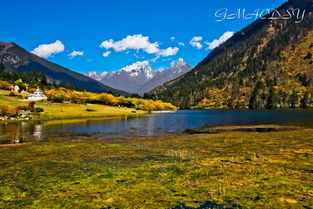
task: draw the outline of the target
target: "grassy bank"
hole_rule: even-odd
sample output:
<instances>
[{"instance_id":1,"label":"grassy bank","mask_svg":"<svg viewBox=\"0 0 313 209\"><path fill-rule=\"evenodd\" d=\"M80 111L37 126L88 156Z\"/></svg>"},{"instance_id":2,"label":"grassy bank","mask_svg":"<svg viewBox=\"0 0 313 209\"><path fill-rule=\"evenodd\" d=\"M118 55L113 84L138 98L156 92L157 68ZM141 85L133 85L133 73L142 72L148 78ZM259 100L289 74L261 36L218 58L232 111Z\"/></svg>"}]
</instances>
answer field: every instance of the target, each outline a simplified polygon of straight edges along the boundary
<instances>
[{"instance_id":1,"label":"grassy bank","mask_svg":"<svg viewBox=\"0 0 313 209\"><path fill-rule=\"evenodd\" d=\"M11 96L7 96L10 94L10 91L2 90L0 90L0 106L9 106L13 108L14 106L14 108L20 105L22 105L26 103L22 101L19 98ZM19 95L26 97L30 95L29 93L24 93Z\"/></svg>"},{"instance_id":2,"label":"grassy bank","mask_svg":"<svg viewBox=\"0 0 313 209\"><path fill-rule=\"evenodd\" d=\"M85 104L63 103L54 103L46 101L37 101L35 107L43 108L44 112L40 113L39 119L64 119L83 118L106 117L121 116L125 115L142 114L146 113L146 111L136 110L133 108L120 108L115 106L111 106L98 104ZM10 108L16 108L19 106L27 106L28 102L27 101L23 101L20 97L16 96L8 96L11 92L0 90L0 106L7 106ZM20 96L27 97L30 93L23 93L25 94L20 94Z\"/></svg>"},{"instance_id":3,"label":"grassy bank","mask_svg":"<svg viewBox=\"0 0 313 209\"><path fill-rule=\"evenodd\" d=\"M111 106L92 104L88 104L84 105L80 104L62 104L52 103L54 104L46 103L42 103L37 105L38 106L44 108L45 111L39 116L43 119L60 119L81 118L108 117L128 115L141 114L147 113L145 111L137 110L136 110L132 108L120 108Z\"/></svg>"},{"instance_id":4,"label":"grassy bank","mask_svg":"<svg viewBox=\"0 0 313 209\"><path fill-rule=\"evenodd\" d=\"M102 141L81 141L78 137L75 141L57 142L51 142L19 146L0 147L0 208L175 208L207 208L211 207L254 208L310 208L313 204L313 130L308 129L262 133L250 132L234 132L214 134L191 134L162 136L151 139L143 138L131 141L114 142Z\"/></svg>"}]
</instances>

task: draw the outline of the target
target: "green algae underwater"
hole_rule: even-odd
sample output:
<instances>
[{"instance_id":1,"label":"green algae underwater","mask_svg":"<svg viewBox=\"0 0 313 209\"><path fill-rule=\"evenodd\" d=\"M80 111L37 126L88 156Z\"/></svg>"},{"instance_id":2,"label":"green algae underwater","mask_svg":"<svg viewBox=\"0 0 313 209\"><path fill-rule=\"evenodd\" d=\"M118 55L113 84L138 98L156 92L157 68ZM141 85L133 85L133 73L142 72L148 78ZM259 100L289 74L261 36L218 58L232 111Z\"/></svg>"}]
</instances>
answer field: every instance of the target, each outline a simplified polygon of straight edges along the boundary
<instances>
[{"instance_id":1,"label":"green algae underwater","mask_svg":"<svg viewBox=\"0 0 313 209\"><path fill-rule=\"evenodd\" d=\"M34 143L17 146L0 145L0 208L177 208L308 208L312 208L313 202L313 130L301 128L292 130L280 130L273 132L248 132L238 131L234 132L166 135L153 137L140 137L134 140L111 141L107 140L82 140L78 138L71 141L65 141Z\"/></svg>"}]
</instances>

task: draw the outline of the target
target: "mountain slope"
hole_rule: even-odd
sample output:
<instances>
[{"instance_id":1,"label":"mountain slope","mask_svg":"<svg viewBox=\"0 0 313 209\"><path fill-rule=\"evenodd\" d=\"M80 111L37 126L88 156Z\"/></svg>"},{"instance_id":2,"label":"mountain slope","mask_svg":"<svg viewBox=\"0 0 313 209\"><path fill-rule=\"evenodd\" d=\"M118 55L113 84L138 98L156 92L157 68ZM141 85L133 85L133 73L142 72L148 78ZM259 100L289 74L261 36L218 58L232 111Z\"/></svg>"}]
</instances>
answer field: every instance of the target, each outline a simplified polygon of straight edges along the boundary
<instances>
[{"instance_id":1,"label":"mountain slope","mask_svg":"<svg viewBox=\"0 0 313 209\"><path fill-rule=\"evenodd\" d=\"M295 19L287 20L278 20L260 19L256 21L237 33L223 44L216 48L201 62L190 72L172 81L171 81L149 93L147 97L171 102L174 104L183 108L189 108L195 105L202 105L207 107L228 108L244 108L248 106L252 108L263 108L270 107L274 96L276 97L274 107L279 107L300 106L300 102L303 98L297 98L296 105L292 104L294 99L294 90L289 86L288 81L300 84L299 88L303 95L308 95L312 94L312 86L302 86L302 78L312 75L304 69L300 75L291 76L277 64L281 62L285 63L289 58L283 55L286 52L294 49L305 39L312 34L308 33L313 30L313 0L290 0L277 9L283 14L286 14L287 10L291 8L299 8L306 11L304 20L300 23L295 23ZM307 90L301 90L301 86ZM285 90L275 89L279 87ZM285 97L287 101L282 101Z\"/></svg>"},{"instance_id":2,"label":"mountain slope","mask_svg":"<svg viewBox=\"0 0 313 209\"><path fill-rule=\"evenodd\" d=\"M111 92L118 95L121 94L125 95L126 93L112 88L105 85L86 76L70 70L54 63L48 61L33 54L28 52L14 43L0 42L0 62L5 65L5 71L24 72L30 72L34 70L44 73L50 82L63 83L75 84L79 89L83 89L94 92Z\"/></svg>"},{"instance_id":3,"label":"mountain slope","mask_svg":"<svg viewBox=\"0 0 313 209\"><path fill-rule=\"evenodd\" d=\"M104 78L100 80L105 84L115 88L127 91L134 93L138 93L139 89L143 85L152 78L153 78L156 73L156 72L151 69L147 62L138 62L134 64L121 69L110 77L104 77Z\"/></svg>"},{"instance_id":4,"label":"mountain slope","mask_svg":"<svg viewBox=\"0 0 313 209\"><path fill-rule=\"evenodd\" d=\"M116 72L106 72L102 73L92 72L87 73L86 75L103 83L104 84L114 88L123 90L129 92L140 94L143 94L150 91L158 86L163 84L168 81L172 80L188 72L192 69L183 59L179 59L178 61L174 63L167 69L161 72L152 70L147 61L141 62L137 62L131 65L125 67L121 69Z\"/></svg>"},{"instance_id":5,"label":"mountain slope","mask_svg":"<svg viewBox=\"0 0 313 209\"><path fill-rule=\"evenodd\" d=\"M134 93L138 93L141 86L145 84L148 81L155 76L157 72L153 71L149 65L148 62L144 61L142 62L137 62L127 66L121 69L116 72L112 71L113 72L104 72L100 74L101 73L90 71L92 72L87 73L86 75L97 80L106 85L110 86L110 87Z\"/></svg>"},{"instance_id":6,"label":"mountain slope","mask_svg":"<svg viewBox=\"0 0 313 209\"><path fill-rule=\"evenodd\" d=\"M191 70L192 69L181 57L177 62L173 63L169 68L164 70L164 71L157 73L152 79L147 82L140 88L139 93L142 94L146 93L163 84L185 74Z\"/></svg>"}]
</instances>

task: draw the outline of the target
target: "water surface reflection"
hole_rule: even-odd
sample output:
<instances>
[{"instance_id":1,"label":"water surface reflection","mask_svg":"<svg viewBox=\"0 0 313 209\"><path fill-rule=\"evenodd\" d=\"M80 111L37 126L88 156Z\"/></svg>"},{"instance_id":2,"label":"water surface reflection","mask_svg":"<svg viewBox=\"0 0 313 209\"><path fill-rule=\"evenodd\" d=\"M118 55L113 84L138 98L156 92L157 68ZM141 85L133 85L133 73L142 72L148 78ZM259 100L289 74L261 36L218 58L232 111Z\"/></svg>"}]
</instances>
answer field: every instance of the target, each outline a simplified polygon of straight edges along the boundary
<instances>
[{"instance_id":1,"label":"water surface reflection","mask_svg":"<svg viewBox=\"0 0 313 209\"><path fill-rule=\"evenodd\" d=\"M59 121L36 121L0 123L0 143L12 143L16 141L26 141L69 140L78 138L87 139L103 139L114 138L131 139L140 136L152 136L170 133L179 133L189 128L195 128L207 125L253 125L264 124L293 125L313 128L313 110L275 110L271 111L267 110L261 111L234 110L195 111L179 111L175 113L149 114L140 116L128 117L120 117L113 119L95 119L68 121L69 120Z\"/></svg>"}]
</instances>

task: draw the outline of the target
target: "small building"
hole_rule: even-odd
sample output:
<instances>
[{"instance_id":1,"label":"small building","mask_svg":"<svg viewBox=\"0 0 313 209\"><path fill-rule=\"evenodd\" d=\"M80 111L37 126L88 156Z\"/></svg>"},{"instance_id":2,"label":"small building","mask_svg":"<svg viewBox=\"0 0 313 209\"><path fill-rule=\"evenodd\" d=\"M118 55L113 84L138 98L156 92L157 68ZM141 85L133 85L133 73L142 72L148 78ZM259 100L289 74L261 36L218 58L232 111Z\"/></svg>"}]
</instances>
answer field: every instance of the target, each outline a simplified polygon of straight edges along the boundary
<instances>
[{"instance_id":1,"label":"small building","mask_svg":"<svg viewBox=\"0 0 313 209\"><path fill-rule=\"evenodd\" d=\"M29 102L30 101L36 101L43 100L47 100L47 97L41 90L37 89L28 97Z\"/></svg>"}]
</instances>

